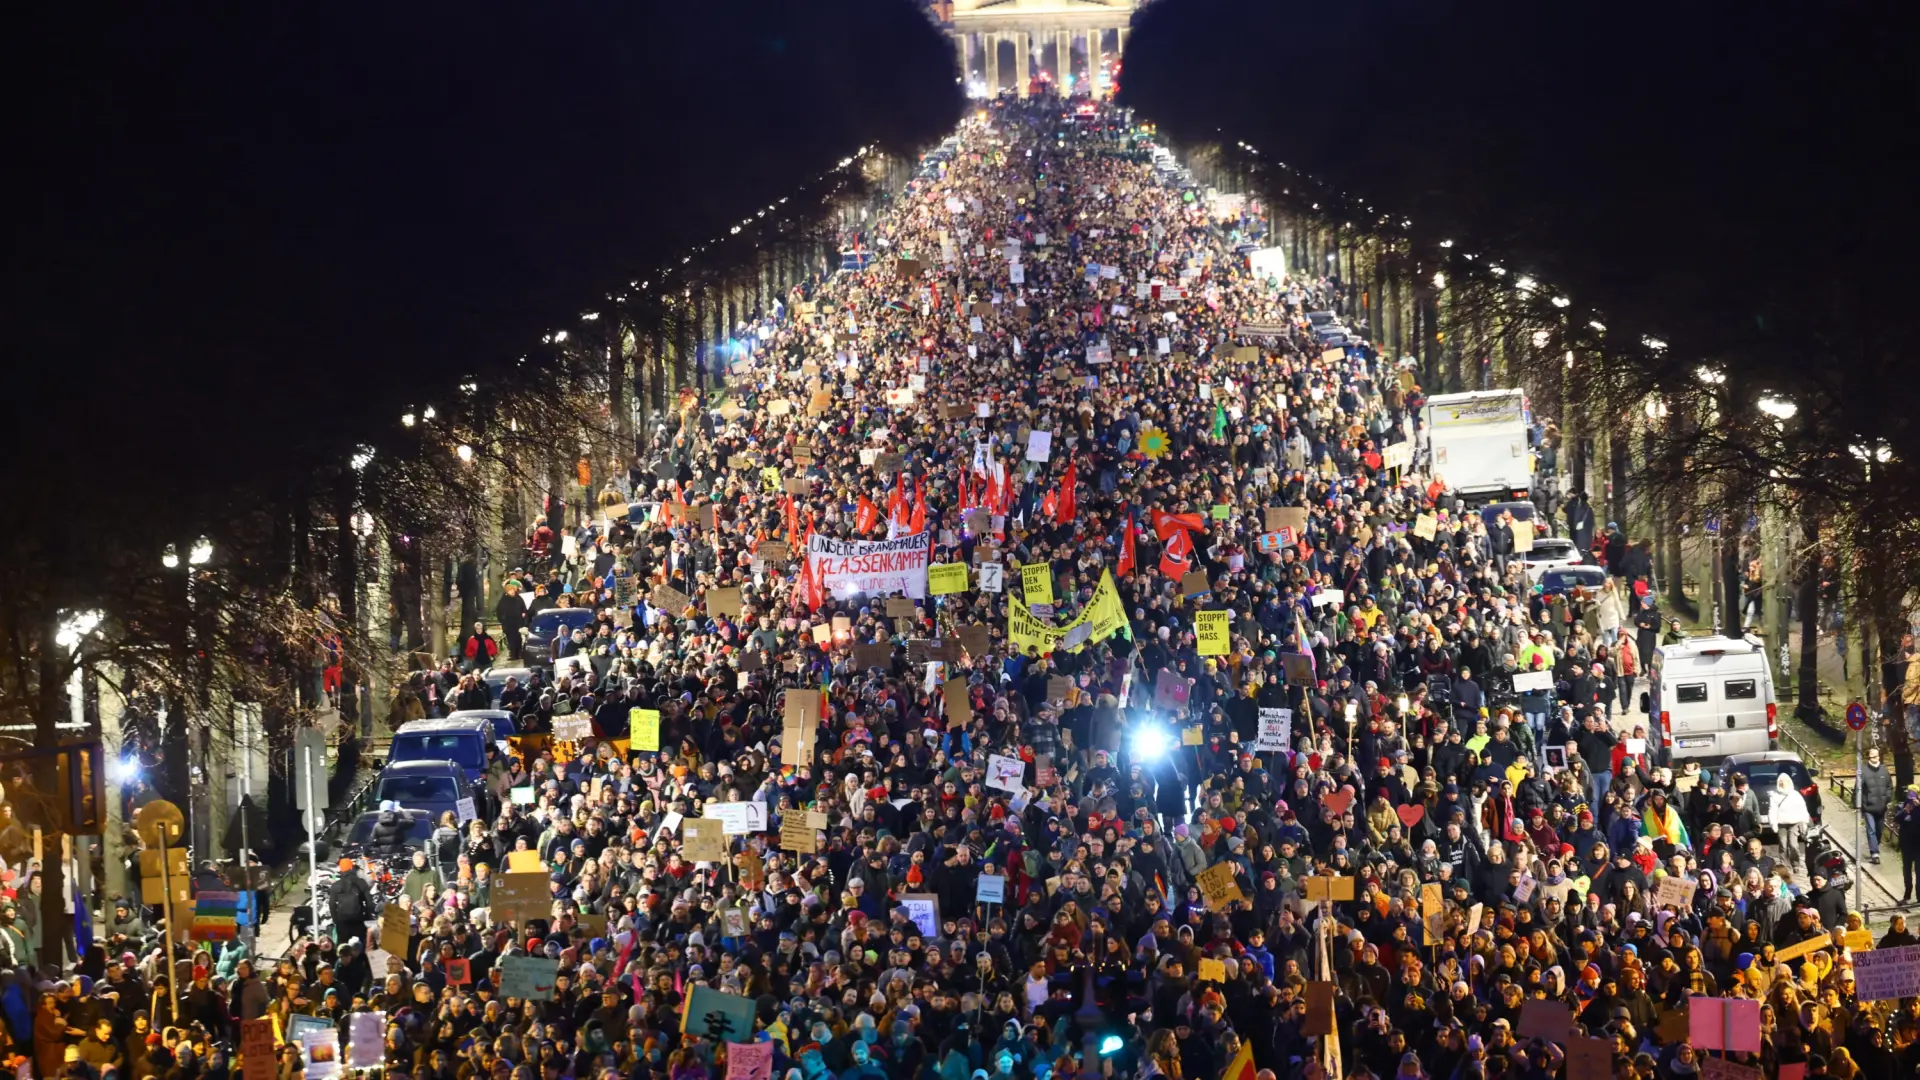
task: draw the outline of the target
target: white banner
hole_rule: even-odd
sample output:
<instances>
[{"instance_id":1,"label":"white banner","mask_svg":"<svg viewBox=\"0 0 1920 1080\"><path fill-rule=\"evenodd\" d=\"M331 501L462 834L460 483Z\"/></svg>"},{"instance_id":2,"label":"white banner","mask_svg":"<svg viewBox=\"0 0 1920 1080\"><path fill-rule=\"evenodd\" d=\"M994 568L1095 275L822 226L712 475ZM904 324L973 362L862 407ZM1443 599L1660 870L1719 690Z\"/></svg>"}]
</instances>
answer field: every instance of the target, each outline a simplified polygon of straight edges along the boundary
<instances>
[{"instance_id":1,"label":"white banner","mask_svg":"<svg viewBox=\"0 0 1920 1080\"><path fill-rule=\"evenodd\" d=\"M1513 688L1516 693L1539 692L1548 692L1554 688L1554 677L1552 671L1539 671L1535 672L1518 672L1513 675Z\"/></svg>"},{"instance_id":2,"label":"white banner","mask_svg":"<svg viewBox=\"0 0 1920 1080\"><path fill-rule=\"evenodd\" d=\"M768 831L766 804L756 801L706 803L701 814L705 818L719 820L722 824L722 833L729 836Z\"/></svg>"},{"instance_id":3,"label":"white banner","mask_svg":"<svg viewBox=\"0 0 1920 1080\"><path fill-rule=\"evenodd\" d=\"M897 593L916 599L926 599L930 548L927 534L919 533L879 542L840 541L816 533L811 538L808 550L809 566L827 593L843 598L859 593L882 595Z\"/></svg>"},{"instance_id":4,"label":"white banner","mask_svg":"<svg viewBox=\"0 0 1920 1080\"><path fill-rule=\"evenodd\" d=\"M1292 710L1285 708L1260 708L1259 713L1259 726L1255 746L1257 752L1288 751L1290 744Z\"/></svg>"},{"instance_id":5,"label":"white banner","mask_svg":"<svg viewBox=\"0 0 1920 1080\"><path fill-rule=\"evenodd\" d=\"M1023 780L1025 764L1020 758L997 755L989 755L985 786L1009 792L1018 792L1024 790Z\"/></svg>"}]
</instances>

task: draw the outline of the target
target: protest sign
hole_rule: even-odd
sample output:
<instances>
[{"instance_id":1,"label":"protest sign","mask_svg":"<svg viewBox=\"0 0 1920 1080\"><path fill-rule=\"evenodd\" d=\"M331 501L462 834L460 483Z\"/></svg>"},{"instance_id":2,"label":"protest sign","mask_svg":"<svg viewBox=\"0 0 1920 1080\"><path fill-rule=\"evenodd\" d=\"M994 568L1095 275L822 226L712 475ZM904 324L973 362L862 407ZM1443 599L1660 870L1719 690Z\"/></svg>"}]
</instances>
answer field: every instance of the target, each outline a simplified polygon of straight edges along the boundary
<instances>
[{"instance_id":1,"label":"protest sign","mask_svg":"<svg viewBox=\"0 0 1920 1080\"><path fill-rule=\"evenodd\" d=\"M1744 1050L1758 1051L1760 1039L1760 1004L1757 1000L1695 996L1688 998L1689 1042L1697 1049Z\"/></svg>"},{"instance_id":2,"label":"protest sign","mask_svg":"<svg viewBox=\"0 0 1920 1080\"><path fill-rule=\"evenodd\" d=\"M656 585L649 595L648 600L652 606L677 616L685 612L692 604L691 598L685 593L666 584Z\"/></svg>"},{"instance_id":3,"label":"protest sign","mask_svg":"<svg viewBox=\"0 0 1920 1080\"><path fill-rule=\"evenodd\" d=\"M972 712L967 679L963 677L957 677L942 684L942 698L945 708L949 728L964 727L972 723Z\"/></svg>"},{"instance_id":4,"label":"protest sign","mask_svg":"<svg viewBox=\"0 0 1920 1080\"><path fill-rule=\"evenodd\" d=\"M1184 710L1187 704L1191 688L1187 680L1170 668L1163 668L1156 677L1153 702L1155 709L1174 711Z\"/></svg>"},{"instance_id":5,"label":"protest sign","mask_svg":"<svg viewBox=\"0 0 1920 1080\"><path fill-rule=\"evenodd\" d=\"M682 855L691 862L726 862L728 843L722 822L711 819L686 819L682 825Z\"/></svg>"},{"instance_id":6,"label":"protest sign","mask_svg":"<svg viewBox=\"0 0 1920 1080\"><path fill-rule=\"evenodd\" d=\"M1267 532L1279 532L1290 529L1295 537L1301 536L1306 526L1308 513L1305 507L1269 507L1264 510L1264 526Z\"/></svg>"},{"instance_id":7,"label":"protest sign","mask_svg":"<svg viewBox=\"0 0 1920 1080\"><path fill-rule=\"evenodd\" d=\"M1354 878L1343 875L1313 876L1302 879L1303 894L1309 902L1332 901L1350 901L1354 899L1355 891Z\"/></svg>"},{"instance_id":8,"label":"protest sign","mask_svg":"<svg viewBox=\"0 0 1920 1080\"><path fill-rule=\"evenodd\" d=\"M1024 601L1029 607L1043 604L1052 605L1055 601L1053 589L1051 564L1044 562L1028 563L1020 568Z\"/></svg>"},{"instance_id":9,"label":"protest sign","mask_svg":"<svg viewBox=\"0 0 1920 1080\"><path fill-rule=\"evenodd\" d=\"M264 1018L242 1021L240 1038L244 1080L273 1080L277 1072L277 1043L274 1020Z\"/></svg>"},{"instance_id":10,"label":"protest sign","mask_svg":"<svg viewBox=\"0 0 1920 1080\"><path fill-rule=\"evenodd\" d=\"M782 819L780 834L780 847L785 850L807 854L812 854L818 850L818 834L804 818L788 812Z\"/></svg>"},{"instance_id":11,"label":"protest sign","mask_svg":"<svg viewBox=\"0 0 1920 1080\"><path fill-rule=\"evenodd\" d=\"M1736 1063L1726 1059L1699 1055L1696 1059L1698 1080L1765 1080L1763 1071L1759 1068Z\"/></svg>"},{"instance_id":12,"label":"protest sign","mask_svg":"<svg viewBox=\"0 0 1920 1080\"><path fill-rule=\"evenodd\" d=\"M658 710L635 708L629 710L630 722L630 736L632 749L639 751L658 751L660 747L660 729L661 715Z\"/></svg>"},{"instance_id":13,"label":"protest sign","mask_svg":"<svg viewBox=\"0 0 1920 1080\"><path fill-rule=\"evenodd\" d=\"M308 1030L301 1035L301 1044L306 1066L304 1072L305 1080L328 1080L341 1074L342 1068L339 1038L339 1031L330 1025L320 1030Z\"/></svg>"},{"instance_id":14,"label":"protest sign","mask_svg":"<svg viewBox=\"0 0 1920 1080\"><path fill-rule=\"evenodd\" d=\"M1516 693L1549 692L1554 688L1554 678L1551 671L1537 671L1535 672L1517 672L1512 677L1513 688Z\"/></svg>"},{"instance_id":15,"label":"protest sign","mask_svg":"<svg viewBox=\"0 0 1920 1080\"><path fill-rule=\"evenodd\" d=\"M1230 625L1231 613L1227 611L1202 611L1195 614L1196 651L1199 656L1226 656L1230 651Z\"/></svg>"},{"instance_id":16,"label":"protest sign","mask_svg":"<svg viewBox=\"0 0 1920 1080\"><path fill-rule=\"evenodd\" d=\"M767 805L757 801L736 802L708 803L703 807L703 817L720 821L725 835L742 835L767 831Z\"/></svg>"},{"instance_id":17,"label":"protest sign","mask_svg":"<svg viewBox=\"0 0 1920 1080\"><path fill-rule=\"evenodd\" d=\"M376 1010L350 1013L349 1040L347 1048L347 1066L352 1069L361 1070L383 1067L385 1056L386 1013Z\"/></svg>"},{"instance_id":18,"label":"protest sign","mask_svg":"<svg viewBox=\"0 0 1920 1080\"><path fill-rule=\"evenodd\" d=\"M444 972L448 983L454 986L463 986L472 983L471 964L469 958L456 956L446 960L443 965Z\"/></svg>"},{"instance_id":19,"label":"protest sign","mask_svg":"<svg viewBox=\"0 0 1920 1080\"><path fill-rule=\"evenodd\" d=\"M1287 708L1262 707L1259 711L1259 727L1254 746L1256 752L1287 751L1290 747L1292 716L1292 710Z\"/></svg>"},{"instance_id":20,"label":"protest sign","mask_svg":"<svg viewBox=\"0 0 1920 1080\"><path fill-rule=\"evenodd\" d=\"M741 590L736 587L709 589L705 596L708 613L717 616L725 616L731 619L739 619L743 605Z\"/></svg>"},{"instance_id":21,"label":"protest sign","mask_svg":"<svg viewBox=\"0 0 1920 1080\"><path fill-rule=\"evenodd\" d=\"M1654 889L1652 901L1657 908L1671 905L1683 912L1690 910L1694 895L1698 888L1697 883L1690 879L1669 875L1660 879Z\"/></svg>"},{"instance_id":22,"label":"protest sign","mask_svg":"<svg viewBox=\"0 0 1920 1080\"><path fill-rule=\"evenodd\" d=\"M939 903L937 895L929 893L916 894L908 893L900 898L899 905L925 938L934 938L939 932Z\"/></svg>"},{"instance_id":23,"label":"protest sign","mask_svg":"<svg viewBox=\"0 0 1920 1080\"><path fill-rule=\"evenodd\" d=\"M1229 862L1220 862L1212 865L1195 877L1195 882L1200 886L1210 911L1222 911L1232 901L1245 899L1238 887L1234 877L1235 865Z\"/></svg>"},{"instance_id":24,"label":"protest sign","mask_svg":"<svg viewBox=\"0 0 1920 1080\"><path fill-rule=\"evenodd\" d=\"M1856 982L1856 998L1862 1002L1920 996L1920 944L1856 953L1853 959Z\"/></svg>"},{"instance_id":25,"label":"protest sign","mask_svg":"<svg viewBox=\"0 0 1920 1080\"><path fill-rule=\"evenodd\" d=\"M1052 435L1051 431L1044 431L1034 430L1029 432L1026 445L1025 460L1033 462L1046 462L1050 460Z\"/></svg>"},{"instance_id":26,"label":"protest sign","mask_svg":"<svg viewBox=\"0 0 1920 1080\"><path fill-rule=\"evenodd\" d=\"M506 954L496 961L501 971L501 997L535 1001L549 1001L553 996L558 966L557 959Z\"/></svg>"},{"instance_id":27,"label":"protest sign","mask_svg":"<svg viewBox=\"0 0 1920 1080\"><path fill-rule=\"evenodd\" d=\"M976 895L976 903L1004 903L1005 877L997 875L982 875L977 878Z\"/></svg>"},{"instance_id":28,"label":"protest sign","mask_svg":"<svg viewBox=\"0 0 1920 1080\"><path fill-rule=\"evenodd\" d=\"M1223 984L1227 979L1224 961L1213 958L1203 957L1199 960L1198 971L1198 977L1202 982L1209 981Z\"/></svg>"},{"instance_id":29,"label":"protest sign","mask_svg":"<svg viewBox=\"0 0 1920 1080\"><path fill-rule=\"evenodd\" d=\"M1436 537L1438 520L1434 515L1422 513L1417 516L1410 531L1415 536L1430 541Z\"/></svg>"},{"instance_id":30,"label":"protest sign","mask_svg":"<svg viewBox=\"0 0 1920 1080\"><path fill-rule=\"evenodd\" d=\"M1571 1010L1564 1002L1549 1000L1528 1000L1523 1002L1517 1033L1521 1039L1540 1038L1563 1043L1572 1031L1573 1020Z\"/></svg>"},{"instance_id":31,"label":"protest sign","mask_svg":"<svg viewBox=\"0 0 1920 1080\"><path fill-rule=\"evenodd\" d=\"M966 592L968 585L968 573L966 564L962 563L932 564L928 570L928 591L930 595L939 596Z\"/></svg>"},{"instance_id":32,"label":"protest sign","mask_svg":"<svg viewBox=\"0 0 1920 1080\"><path fill-rule=\"evenodd\" d=\"M1025 769L1025 762L1017 757L990 755L988 759L985 786L1009 792L1019 792L1024 790L1023 780Z\"/></svg>"},{"instance_id":33,"label":"protest sign","mask_svg":"<svg viewBox=\"0 0 1920 1080\"><path fill-rule=\"evenodd\" d=\"M404 956L411 955L408 946L412 931L410 914L407 907L397 904L387 904L384 908L380 926L381 930L380 946L388 951Z\"/></svg>"},{"instance_id":34,"label":"protest sign","mask_svg":"<svg viewBox=\"0 0 1920 1080\"><path fill-rule=\"evenodd\" d=\"M773 1059L774 1043L769 1041L728 1042L725 1080L770 1080Z\"/></svg>"},{"instance_id":35,"label":"protest sign","mask_svg":"<svg viewBox=\"0 0 1920 1080\"><path fill-rule=\"evenodd\" d=\"M1567 1080L1612 1080L1614 1075L1613 1062L1613 1041L1609 1038L1583 1037L1570 1038L1564 1047L1567 1060Z\"/></svg>"},{"instance_id":36,"label":"protest sign","mask_svg":"<svg viewBox=\"0 0 1920 1080\"><path fill-rule=\"evenodd\" d=\"M807 556L809 569L824 592L839 598L864 593L879 595L893 593L923 600L927 595L930 548L926 535L915 534L882 541L844 541L831 538L823 533L814 533L808 540Z\"/></svg>"},{"instance_id":37,"label":"protest sign","mask_svg":"<svg viewBox=\"0 0 1920 1080\"><path fill-rule=\"evenodd\" d=\"M687 995L683 1004L680 1027L681 1032L727 1041L745 1041L753 1038L755 1007L753 999L717 990L698 982L687 984Z\"/></svg>"},{"instance_id":38,"label":"protest sign","mask_svg":"<svg viewBox=\"0 0 1920 1080\"><path fill-rule=\"evenodd\" d=\"M491 907L495 923L514 921L523 923L530 920L548 918L552 908L551 875L545 870L507 872L494 876L491 897Z\"/></svg>"},{"instance_id":39,"label":"protest sign","mask_svg":"<svg viewBox=\"0 0 1920 1080\"><path fill-rule=\"evenodd\" d=\"M1323 1036L1333 1034L1335 1026L1335 1005L1337 990L1336 984L1331 982L1308 982L1305 989L1306 1014L1299 1029L1302 1036Z\"/></svg>"}]
</instances>

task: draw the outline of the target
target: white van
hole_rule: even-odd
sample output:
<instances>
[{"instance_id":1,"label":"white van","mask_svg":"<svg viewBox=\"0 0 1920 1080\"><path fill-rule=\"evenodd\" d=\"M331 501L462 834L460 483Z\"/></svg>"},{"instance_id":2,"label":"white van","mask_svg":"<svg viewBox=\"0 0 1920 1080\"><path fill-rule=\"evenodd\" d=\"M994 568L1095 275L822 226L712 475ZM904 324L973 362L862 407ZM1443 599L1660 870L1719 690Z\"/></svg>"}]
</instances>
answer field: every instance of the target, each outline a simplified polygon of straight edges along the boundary
<instances>
[{"instance_id":1,"label":"white van","mask_svg":"<svg viewBox=\"0 0 1920 1080\"><path fill-rule=\"evenodd\" d=\"M1773 750L1778 740L1777 706L1763 642L1753 636L1737 639L1717 636L1692 637L1682 642L1658 647L1652 666L1648 695L1667 760L1702 759Z\"/></svg>"}]
</instances>

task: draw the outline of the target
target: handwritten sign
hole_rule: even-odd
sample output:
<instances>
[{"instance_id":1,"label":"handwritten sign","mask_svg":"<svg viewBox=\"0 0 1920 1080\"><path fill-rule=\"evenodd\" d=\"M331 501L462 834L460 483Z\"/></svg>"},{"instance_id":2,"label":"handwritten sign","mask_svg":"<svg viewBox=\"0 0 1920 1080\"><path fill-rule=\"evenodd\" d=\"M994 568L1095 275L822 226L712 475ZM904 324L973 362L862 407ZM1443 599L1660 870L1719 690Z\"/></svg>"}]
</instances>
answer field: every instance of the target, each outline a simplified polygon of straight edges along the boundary
<instances>
[{"instance_id":1,"label":"handwritten sign","mask_svg":"<svg viewBox=\"0 0 1920 1080\"><path fill-rule=\"evenodd\" d=\"M782 819L780 834L780 847L785 850L808 854L818 851L818 834L807 821L792 814L789 814Z\"/></svg>"},{"instance_id":2,"label":"handwritten sign","mask_svg":"<svg viewBox=\"0 0 1920 1080\"><path fill-rule=\"evenodd\" d=\"M1226 982L1226 973L1224 961L1217 959L1204 957L1199 960L1198 977L1202 981L1208 981L1222 983Z\"/></svg>"},{"instance_id":3,"label":"handwritten sign","mask_svg":"<svg viewBox=\"0 0 1920 1080\"><path fill-rule=\"evenodd\" d=\"M1696 882L1691 879L1670 875L1663 878L1656 884L1652 899L1656 908L1671 905L1684 912L1690 909L1698 887Z\"/></svg>"},{"instance_id":4,"label":"handwritten sign","mask_svg":"<svg viewBox=\"0 0 1920 1080\"><path fill-rule=\"evenodd\" d=\"M1195 881L1200 887L1210 910L1222 911L1232 901L1245 899L1237 885L1234 874L1234 863L1222 862L1211 866L1196 876Z\"/></svg>"},{"instance_id":5,"label":"handwritten sign","mask_svg":"<svg viewBox=\"0 0 1920 1080\"><path fill-rule=\"evenodd\" d=\"M727 857L728 843L722 822L711 819L685 819L682 830L682 856L691 862L724 862Z\"/></svg>"},{"instance_id":6,"label":"handwritten sign","mask_svg":"<svg viewBox=\"0 0 1920 1080\"><path fill-rule=\"evenodd\" d=\"M774 1046L772 1041L757 1041L753 1042L729 1042L727 1046L727 1063L726 1080L770 1080Z\"/></svg>"},{"instance_id":7,"label":"handwritten sign","mask_svg":"<svg viewBox=\"0 0 1920 1080\"><path fill-rule=\"evenodd\" d=\"M241 1021L241 1047L244 1080L272 1080L276 1073L277 1042L274 1021L269 1018Z\"/></svg>"},{"instance_id":8,"label":"handwritten sign","mask_svg":"<svg viewBox=\"0 0 1920 1080\"><path fill-rule=\"evenodd\" d=\"M498 961L501 971L501 997L506 998L539 1001L551 1000L554 993L558 963L556 959L510 955L500 957Z\"/></svg>"},{"instance_id":9,"label":"handwritten sign","mask_svg":"<svg viewBox=\"0 0 1920 1080\"><path fill-rule=\"evenodd\" d=\"M1886 1000L1920 995L1920 945L1908 945L1889 949L1879 949L1858 953L1853 958L1858 1001Z\"/></svg>"},{"instance_id":10,"label":"handwritten sign","mask_svg":"<svg viewBox=\"0 0 1920 1080\"><path fill-rule=\"evenodd\" d=\"M387 950L403 956L407 954L409 941L412 931L410 914L407 907L397 904L389 904L384 907L381 923L381 946Z\"/></svg>"},{"instance_id":11,"label":"handwritten sign","mask_svg":"<svg viewBox=\"0 0 1920 1080\"><path fill-rule=\"evenodd\" d=\"M939 933L939 908L938 897L934 894L905 894L900 898L899 905L925 938L933 938Z\"/></svg>"},{"instance_id":12,"label":"handwritten sign","mask_svg":"<svg viewBox=\"0 0 1920 1080\"><path fill-rule=\"evenodd\" d=\"M640 751L658 751L660 747L660 730L661 716L658 710L635 708L629 710L630 720L630 734L632 749Z\"/></svg>"},{"instance_id":13,"label":"handwritten sign","mask_svg":"<svg viewBox=\"0 0 1920 1080\"><path fill-rule=\"evenodd\" d=\"M1283 752L1288 750L1291 738L1292 710L1287 708L1261 708L1258 715L1259 725L1254 747L1257 752Z\"/></svg>"}]
</instances>

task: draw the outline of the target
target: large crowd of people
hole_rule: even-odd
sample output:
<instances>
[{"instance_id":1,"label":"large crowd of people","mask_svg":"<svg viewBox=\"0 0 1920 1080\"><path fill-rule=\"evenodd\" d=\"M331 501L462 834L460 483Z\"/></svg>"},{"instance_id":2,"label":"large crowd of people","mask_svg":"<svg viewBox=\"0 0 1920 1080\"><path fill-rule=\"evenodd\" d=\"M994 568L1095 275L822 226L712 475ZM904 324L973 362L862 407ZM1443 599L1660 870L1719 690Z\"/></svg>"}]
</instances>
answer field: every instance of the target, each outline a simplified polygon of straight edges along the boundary
<instances>
[{"instance_id":1,"label":"large crowd of people","mask_svg":"<svg viewBox=\"0 0 1920 1080\"><path fill-rule=\"evenodd\" d=\"M1037 1080L1078 1077L1453 1080L1920 1075L1920 998L1862 1000L1853 969L1867 951L1916 943L1899 920L1875 940L1837 883L1763 842L1760 807L1798 800L1666 758L1633 692L1670 629L1653 603L1644 551L1573 495L1556 515L1610 575L1597 592L1540 593L1515 555L1512 516L1464 508L1416 456L1419 381L1368 344L1325 347L1307 314L1359 319L1358 292L1335 279L1255 274L1244 253L1269 241L1256 206L1211 199L1162 166L1125 113L1051 99L1002 103L972 120L858 241L864 265L794 290L729 374L724 403L690 402L661 447L595 505L539 525L496 624L463 642L464 669L518 659L528 612L559 606L595 613L497 697L524 734L493 754L476 817L447 816L417 853L341 862L326 927L258 966L233 945L201 951L176 989L153 959L107 945L9 1026L37 1075L314 1080L373 1067L418 1080L879 1080ZM489 701L485 681L455 675L399 718ZM1888 791L1882 815L1908 840L1920 794ZM1554 688L1515 690L1515 675L1544 671ZM1688 1026L1713 1003L1719 1038Z\"/></svg>"}]
</instances>

